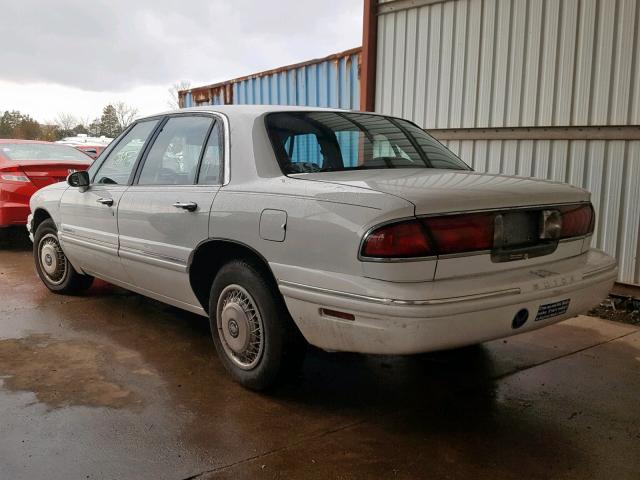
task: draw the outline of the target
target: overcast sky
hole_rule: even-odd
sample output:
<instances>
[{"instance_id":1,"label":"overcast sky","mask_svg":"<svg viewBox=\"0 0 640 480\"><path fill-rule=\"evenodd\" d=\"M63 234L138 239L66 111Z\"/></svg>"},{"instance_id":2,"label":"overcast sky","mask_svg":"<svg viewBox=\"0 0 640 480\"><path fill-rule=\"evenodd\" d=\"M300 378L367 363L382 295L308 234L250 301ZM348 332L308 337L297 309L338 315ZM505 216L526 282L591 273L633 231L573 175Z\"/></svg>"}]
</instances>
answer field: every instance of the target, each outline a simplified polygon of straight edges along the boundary
<instances>
[{"instance_id":1,"label":"overcast sky","mask_svg":"<svg viewBox=\"0 0 640 480\"><path fill-rule=\"evenodd\" d=\"M167 109L168 89L176 81L189 80L194 87L326 55L362 45L362 0L116 0L17 0L2 2L0 25L3 41L0 50L0 111L18 109L41 121L50 121L60 112L71 113L81 118L96 118L106 102L122 100L138 108L142 115Z\"/></svg>"}]
</instances>

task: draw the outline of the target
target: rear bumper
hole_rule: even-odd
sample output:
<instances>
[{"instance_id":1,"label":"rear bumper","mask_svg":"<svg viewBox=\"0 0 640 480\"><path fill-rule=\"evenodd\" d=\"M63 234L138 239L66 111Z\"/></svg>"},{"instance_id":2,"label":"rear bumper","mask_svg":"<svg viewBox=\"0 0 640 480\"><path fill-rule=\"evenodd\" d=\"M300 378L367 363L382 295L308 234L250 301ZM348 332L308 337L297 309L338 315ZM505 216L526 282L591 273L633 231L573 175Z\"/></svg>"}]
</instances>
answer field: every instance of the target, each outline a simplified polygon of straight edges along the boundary
<instances>
[{"instance_id":1,"label":"rear bumper","mask_svg":"<svg viewBox=\"0 0 640 480\"><path fill-rule=\"evenodd\" d=\"M324 349L331 350L384 354L408 354L452 348L504 337L543 327L585 312L607 295L617 275L615 260L601 251L593 250L577 257L545 265L547 270L529 268L478 276L472 282L453 279L445 281L425 282L424 292L429 292L427 283L447 283L452 296L411 300L398 300L374 296L355 295L281 280L279 285L291 315L305 337L310 343ZM541 305L569 300L568 309L564 313L548 318L536 320ZM356 320L345 320L321 315L322 307L353 314ZM512 324L515 314L524 309L528 311L528 319L520 328L513 328ZM481 288L491 284L491 289Z\"/></svg>"},{"instance_id":2,"label":"rear bumper","mask_svg":"<svg viewBox=\"0 0 640 480\"><path fill-rule=\"evenodd\" d=\"M26 225L28 216L30 212L30 209L28 203L26 204L9 202L0 202L0 227L6 227L16 225Z\"/></svg>"}]
</instances>

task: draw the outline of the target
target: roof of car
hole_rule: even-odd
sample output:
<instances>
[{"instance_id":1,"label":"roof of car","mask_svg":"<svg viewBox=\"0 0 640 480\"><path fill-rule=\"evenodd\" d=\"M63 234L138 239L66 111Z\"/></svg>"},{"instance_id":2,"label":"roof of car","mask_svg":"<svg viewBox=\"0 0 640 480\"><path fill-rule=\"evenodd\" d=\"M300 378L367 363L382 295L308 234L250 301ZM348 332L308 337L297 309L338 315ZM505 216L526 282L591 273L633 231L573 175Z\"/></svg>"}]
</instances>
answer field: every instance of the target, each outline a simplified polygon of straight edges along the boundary
<instances>
[{"instance_id":1,"label":"roof of car","mask_svg":"<svg viewBox=\"0 0 640 480\"><path fill-rule=\"evenodd\" d=\"M208 105L203 106L184 108L177 110L163 112L152 116L164 115L179 112L215 112L224 114L230 116L239 115L248 116L259 116L266 113L277 112L283 112L292 111L290 112L321 111L348 112L351 110L330 108L302 106L278 105Z\"/></svg>"}]
</instances>

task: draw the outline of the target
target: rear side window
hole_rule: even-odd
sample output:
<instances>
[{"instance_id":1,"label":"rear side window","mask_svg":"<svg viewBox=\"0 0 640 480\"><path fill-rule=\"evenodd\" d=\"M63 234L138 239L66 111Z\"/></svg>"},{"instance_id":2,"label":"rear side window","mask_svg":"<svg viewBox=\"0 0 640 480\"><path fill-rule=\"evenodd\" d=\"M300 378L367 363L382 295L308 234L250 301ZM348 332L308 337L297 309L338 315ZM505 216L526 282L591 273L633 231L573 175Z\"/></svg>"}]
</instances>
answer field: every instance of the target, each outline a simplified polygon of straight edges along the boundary
<instances>
[{"instance_id":1,"label":"rear side window","mask_svg":"<svg viewBox=\"0 0 640 480\"><path fill-rule=\"evenodd\" d=\"M100 166L94 178L94 183L113 184L127 184L136 161L149 137L155 128L158 122L157 120L141 121L133 126L123 138L118 143L105 160Z\"/></svg>"},{"instance_id":2,"label":"rear side window","mask_svg":"<svg viewBox=\"0 0 640 480\"><path fill-rule=\"evenodd\" d=\"M138 180L138 185L190 185L194 184L199 163L207 135L213 122L212 117L198 116L180 116L169 118L158 135L147 155Z\"/></svg>"},{"instance_id":3,"label":"rear side window","mask_svg":"<svg viewBox=\"0 0 640 480\"><path fill-rule=\"evenodd\" d=\"M199 173L197 183L205 185L217 185L222 183L222 171L223 173L222 161L224 152L222 144L223 139L220 122L216 122L211 132L206 145Z\"/></svg>"}]
</instances>

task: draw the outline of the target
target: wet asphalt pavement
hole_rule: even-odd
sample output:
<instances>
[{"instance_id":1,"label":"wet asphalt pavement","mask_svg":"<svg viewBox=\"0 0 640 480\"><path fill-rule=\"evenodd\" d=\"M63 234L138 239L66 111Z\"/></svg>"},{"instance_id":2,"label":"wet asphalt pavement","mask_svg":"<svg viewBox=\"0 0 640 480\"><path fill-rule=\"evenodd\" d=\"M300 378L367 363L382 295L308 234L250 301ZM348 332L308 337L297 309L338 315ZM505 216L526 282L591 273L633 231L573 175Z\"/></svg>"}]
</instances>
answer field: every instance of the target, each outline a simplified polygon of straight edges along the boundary
<instances>
[{"instance_id":1,"label":"wet asphalt pavement","mask_svg":"<svg viewBox=\"0 0 640 480\"><path fill-rule=\"evenodd\" d=\"M98 281L84 297L51 295L35 275L29 242L17 240L0 250L0 479L175 479L262 478L349 479L390 478L584 479L593 478L640 479L640 329L584 316L535 332L456 351L408 357L381 357L311 351L299 376L268 394L252 393L231 382L215 355L207 320Z\"/></svg>"}]
</instances>

